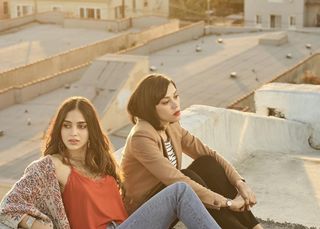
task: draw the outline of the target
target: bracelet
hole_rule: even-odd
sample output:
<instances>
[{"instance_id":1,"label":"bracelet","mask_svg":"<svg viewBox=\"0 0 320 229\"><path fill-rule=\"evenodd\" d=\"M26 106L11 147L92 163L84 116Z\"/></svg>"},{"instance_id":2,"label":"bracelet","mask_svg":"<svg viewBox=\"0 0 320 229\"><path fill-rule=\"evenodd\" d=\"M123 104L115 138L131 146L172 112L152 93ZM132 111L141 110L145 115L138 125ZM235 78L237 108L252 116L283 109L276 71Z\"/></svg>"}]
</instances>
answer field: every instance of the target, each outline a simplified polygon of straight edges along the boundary
<instances>
[{"instance_id":1,"label":"bracelet","mask_svg":"<svg viewBox=\"0 0 320 229\"><path fill-rule=\"evenodd\" d=\"M26 222L27 228L28 229L32 229L32 227L34 223L36 220L37 219L31 216L29 216Z\"/></svg>"}]
</instances>

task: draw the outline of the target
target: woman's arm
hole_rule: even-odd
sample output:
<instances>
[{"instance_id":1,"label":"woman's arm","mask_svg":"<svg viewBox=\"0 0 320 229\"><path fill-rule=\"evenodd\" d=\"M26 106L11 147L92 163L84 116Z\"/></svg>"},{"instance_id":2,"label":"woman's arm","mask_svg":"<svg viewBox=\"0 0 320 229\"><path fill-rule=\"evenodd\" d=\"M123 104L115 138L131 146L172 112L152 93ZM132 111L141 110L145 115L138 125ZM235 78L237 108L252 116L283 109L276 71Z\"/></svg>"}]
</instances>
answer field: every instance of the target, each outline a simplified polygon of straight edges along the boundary
<instances>
[{"instance_id":1,"label":"woman's arm","mask_svg":"<svg viewBox=\"0 0 320 229\"><path fill-rule=\"evenodd\" d=\"M159 149L158 143L150 134L146 133L137 133L133 135L129 143L131 147L132 153L141 164L154 176L165 185L169 185L179 181L185 182L189 184L198 195L201 200L205 203L207 207L218 208L222 205L223 206L226 200L226 198L217 193L213 192L187 177L176 168L163 156L163 152Z\"/></svg>"},{"instance_id":2,"label":"woman's arm","mask_svg":"<svg viewBox=\"0 0 320 229\"><path fill-rule=\"evenodd\" d=\"M38 220L33 217L29 215L25 215L22 219L20 223L19 224L19 228L23 228L28 229L28 228L35 229L52 229L53 227L53 225L49 223L43 223L42 221Z\"/></svg>"},{"instance_id":3,"label":"woman's arm","mask_svg":"<svg viewBox=\"0 0 320 229\"><path fill-rule=\"evenodd\" d=\"M196 159L202 156L206 156L207 155L211 156L221 165L225 172L231 184L236 187L237 182L241 180L244 180L232 165L226 160L218 153L207 146L201 142L198 138L191 134L186 130L179 125L181 134L181 141L182 151L186 154L194 159Z\"/></svg>"},{"instance_id":4,"label":"woman's arm","mask_svg":"<svg viewBox=\"0 0 320 229\"><path fill-rule=\"evenodd\" d=\"M28 166L20 180L15 183L13 187L5 196L2 201L0 205L0 221L8 226L13 228L17 228L19 224L23 219L27 215L29 215L41 219L49 221L49 218L37 209L36 205L41 199L42 194L46 191L46 186L44 180L46 171L42 171L43 168L38 166L42 161L38 161Z\"/></svg>"}]
</instances>

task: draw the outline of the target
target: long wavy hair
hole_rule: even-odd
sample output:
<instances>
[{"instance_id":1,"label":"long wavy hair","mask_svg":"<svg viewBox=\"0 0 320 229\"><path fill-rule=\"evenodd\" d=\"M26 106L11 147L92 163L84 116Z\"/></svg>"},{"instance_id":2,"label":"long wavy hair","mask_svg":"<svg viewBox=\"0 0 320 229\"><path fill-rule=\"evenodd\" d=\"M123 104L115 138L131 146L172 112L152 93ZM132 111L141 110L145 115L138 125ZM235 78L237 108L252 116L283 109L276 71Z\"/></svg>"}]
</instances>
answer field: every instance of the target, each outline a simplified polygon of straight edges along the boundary
<instances>
[{"instance_id":1,"label":"long wavy hair","mask_svg":"<svg viewBox=\"0 0 320 229\"><path fill-rule=\"evenodd\" d=\"M64 164L71 165L70 159L70 155L62 140L61 133L61 129L64 121L68 113L73 110L79 110L85 119L87 125L89 136L88 144L85 157L85 165L92 174L96 174L100 176L111 175L116 181L120 189L124 192L122 181L122 175L119 167L115 159L112 147L109 139L103 131L96 111L92 103L87 99L83 97L70 97L63 102L51 122L47 131L44 141L44 148L42 152L44 156L48 155L59 154L62 156L62 161Z\"/></svg>"}]
</instances>

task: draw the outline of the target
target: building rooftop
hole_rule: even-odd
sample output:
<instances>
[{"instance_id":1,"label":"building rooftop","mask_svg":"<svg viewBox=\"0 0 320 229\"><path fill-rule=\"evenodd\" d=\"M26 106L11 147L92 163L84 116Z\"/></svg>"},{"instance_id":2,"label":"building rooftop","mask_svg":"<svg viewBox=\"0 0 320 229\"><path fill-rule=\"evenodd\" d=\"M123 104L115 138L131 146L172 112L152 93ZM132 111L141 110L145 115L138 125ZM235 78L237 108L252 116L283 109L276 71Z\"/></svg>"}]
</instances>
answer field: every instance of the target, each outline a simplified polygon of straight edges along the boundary
<instances>
[{"instance_id":1,"label":"building rooftop","mask_svg":"<svg viewBox=\"0 0 320 229\"><path fill-rule=\"evenodd\" d=\"M150 66L156 66L158 72L167 74L176 82L182 98L182 109L194 104L201 104L219 107L226 107L240 97L260 87L280 73L290 68L313 53L320 49L319 33L288 32L289 43L279 46L273 46L259 45L259 38L264 36L266 32L234 34L216 36L212 35L178 45L150 54ZM24 169L30 162L39 157L41 139L47 126L57 107L65 98L74 95L75 91L62 88L23 103L14 105L0 111L0 126L4 133L0 138L0 184L11 184L20 177ZM293 185L301 181L302 186L297 191L307 196L311 193L304 177L299 180L286 183L288 179L302 172L304 165L295 160L302 155L292 155L288 158L286 153L273 155L261 151L247 158L246 163L238 164L237 168L248 180L259 194L271 197L269 202L262 202L256 216L264 216L269 215L282 222L291 219L296 223L307 223L305 221L298 219L299 215L288 212L278 215L273 214L272 202L288 201L285 194L292 190ZM84 35L78 43L72 40L77 38L72 34L73 28L68 36L60 34L51 40L50 36L51 30L65 31L62 27L51 25L38 25L25 30L39 28L47 38L42 41L45 48L36 48L35 55L30 54L30 47L37 47L36 32L29 32L34 37L23 45L16 40L10 44L10 39L6 38L7 46L1 46L0 55L4 49L8 56L1 57L12 62L10 67L26 63L30 58L43 58L47 55L54 55L55 48L50 46L61 42L60 46L65 47L57 52L62 52L67 49L69 45L83 45L87 42L94 42L107 36L114 36L114 34L98 31L81 30ZM126 134L131 127L125 127L110 137L116 149L123 146ZM317 171L317 166L312 161L307 171ZM303 204L319 209L319 204L309 203L309 199ZM312 49L306 49L305 44L312 44ZM231 72L236 72L237 77L230 77ZM285 58L288 53L292 55L291 59ZM9 32L0 36L10 36ZM269 208L263 210L263 204ZM60 37L64 37L62 41L58 41ZM272 193L277 188L279 192ZM305 225L312 225L311 221ZM12 49L9 53L8 46ZM14 59L20 60L14 63ZM307 210L304 214L310 214ZM320 222L314 222L319 226ZM216 41L222 39L221 43ZM47 28L42 31L40 28ZM304 155L305 159L309 155ZM287 166L282 166L284 162Z\"/></svg>"},{"instance_id":2,"label":"building rooftop","mask_svg":"<svg viewBox=\"0 0 320 229\"><path fill-rule=\"evenodd\" d=\"M106 31L90 29L76 28L64 28L62 25L48 24L31 23L24 26L8 30L0 33L0 57L1 61L0 66L0 72L30 63L74 49L119 35L121 33L113 33Z\"/></svg>"},{"instance_id":3,"label":"building rooftop","mask_svg":"<svg viewBox=\"0 0 320 229\"><path fill-rule=\"evenodd\" d=\"M279 74L291 68L295 65L320 49L320 30L315 30L315 33L303 32L287 32L288 36L288 43L280 46L264 45L259 45L259 39L270 32L244 33L224 35L216 36L217 35L206 36L199 39L177 45L151 54L150 57L150 65L155 66L158 72L164 73L171 77L177 84L181 96L182 106L184 108L194 104L200 104L221 107L226 107L236 100L260 87L274 78ZM234 78L230 77L231 72L236 72L237 76ZM291 53L292 59L285 58L288 53ZM196 52L196 47L201 47L202 52ZM306 48L306 44L311 44L311 50ZM222 39L223 43L217 43L218 39Z\"/></svg>"}]
</instances>

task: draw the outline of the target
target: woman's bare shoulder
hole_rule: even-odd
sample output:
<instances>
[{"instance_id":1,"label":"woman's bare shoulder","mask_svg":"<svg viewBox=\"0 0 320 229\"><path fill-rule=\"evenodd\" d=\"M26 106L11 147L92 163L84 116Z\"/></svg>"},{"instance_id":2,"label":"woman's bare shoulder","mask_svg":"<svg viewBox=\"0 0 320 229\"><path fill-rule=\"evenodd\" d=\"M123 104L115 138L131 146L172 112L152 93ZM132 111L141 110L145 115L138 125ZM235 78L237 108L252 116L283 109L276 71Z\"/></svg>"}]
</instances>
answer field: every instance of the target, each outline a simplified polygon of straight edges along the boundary
<instances>
[{"instance_id":1,"label":"woman's bare shoulder","mask_svg":"<svg viewBox=\"0 0 320 229\"><path fill-rule=\"evenodd\" d=\"M52 154L54 155L50 155L50 157L52 161L56 168L60 167L64 165L62 161L62 156L59 154Z\"/></svg>"}]
</instances>

